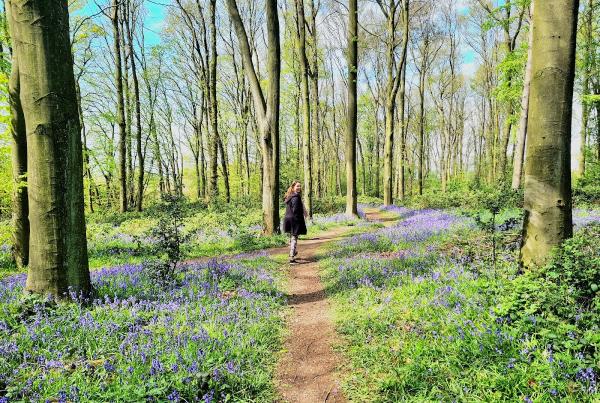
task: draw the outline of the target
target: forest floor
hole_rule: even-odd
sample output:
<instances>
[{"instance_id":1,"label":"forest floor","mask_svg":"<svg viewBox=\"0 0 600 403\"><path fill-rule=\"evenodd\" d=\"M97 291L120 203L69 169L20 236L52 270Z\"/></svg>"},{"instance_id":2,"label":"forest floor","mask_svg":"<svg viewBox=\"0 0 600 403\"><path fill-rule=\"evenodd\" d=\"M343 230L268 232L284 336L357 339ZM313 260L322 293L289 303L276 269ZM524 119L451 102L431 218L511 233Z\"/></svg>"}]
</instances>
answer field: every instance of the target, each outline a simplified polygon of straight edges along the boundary
<instances>
[{"instance_id":1,"label":"forest floor","mask_svg":"<svg viewBox=\"0 0 600 403\"><path fill-rule=\"evenodd\" d=\"M348 220L342 213L318 217L300 243L298 264L288 264L286 237L260 237L255 222L240 222L241 212L193 212L185 228L193 236L171 287L160 286L142 261L152 252L152 238L136 238L136 224L156 225L145 217L133 216L119 224L100 222L92 224L92 251L104 267L91 273L98 296L90 305L54 304L21 296L26 274L14 272L0 279L0 402L29 400L80 401L108 401L124 396L133 401L284 401L288 402L403 401L598 401L600 298L598 291L600 267L600 210L577 210L575 236L545 269L517 276L520 209L508 209L497 216L493 233L479 221L490 219L482 213L457 209L419 209L362 205L363 220Z\"/></svg>"}]
</instances>

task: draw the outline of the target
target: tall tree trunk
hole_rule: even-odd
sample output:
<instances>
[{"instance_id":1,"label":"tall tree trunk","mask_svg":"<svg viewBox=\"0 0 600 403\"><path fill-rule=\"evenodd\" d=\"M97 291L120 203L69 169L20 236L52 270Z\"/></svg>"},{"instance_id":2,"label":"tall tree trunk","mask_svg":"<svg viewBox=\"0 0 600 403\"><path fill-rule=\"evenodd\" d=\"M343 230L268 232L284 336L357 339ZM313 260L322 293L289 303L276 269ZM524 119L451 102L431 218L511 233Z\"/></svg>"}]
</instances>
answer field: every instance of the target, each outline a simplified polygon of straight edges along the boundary
<instances>
[{"instance_id":1,"label":"tall tree trunk","mask_svg":"<svg viewBox=\"0 0 600 403\"><path fill-rule=\"evenodd\" d=\"M318 48L318 40L316 19L318 11L315 7L315 0L309 0L311 19L310 24L311 28L310 31L312 42L312 66L309 70L309 76L311 87L311 99L312 103L311 114L311 138L316 140L321 132L319 125L319 71ZM309 149L311 156L311 165L315 159L317 163L317 178L320 177L321 166L318 162L323 150L320 147ZM317 197L322 197L321 191L321 187L317 185ZM313 214L312 201L309 211L309 217L312 219ZM311 184L312 193L314 193L314 185ZM316 156L313 158L313 153Z\"/></svg>"},{"instance_id":2,"label":"tall tree trunk","mask_svg":"<svg viewBox=\"0 0 600 403\"><path fill-rule=\"evenodd\" d=\"M487 180L491 185L495 180L496 154L496 150L497 112L495 107L494 109L493 97L491 87L492 84L488 84L486 97L488 100L488 107L490 115L489 115L487 131L486 141L488 160L488 167Z\"/></svg>"},{"instance_id":3,"label":"tall tree trunk","mask_svg":"<svg viewBox=\"0 0 600 403\"><path fill-rule=\"evenodd\" d=\"M247 34L244 26L235 0L226 0L230 17L235 28L243 61L244 70L251 88L256 116L256 123L260 131L261 140L263 177L262 175L264 233L270 235L279 232L279 163L280 157L279 128L280 74L281 67L280 56L279 20L276 0L265 0L266 9L268 53L267 58L267 71L269 82L268 94L266 100L255 70Z\"/></svg>"},{"instance_id":4,"label":"tall tree trunk","mask_svg":"<svg viewBox=\"0 0 600 403\"><path fill-rule=\"evenodd\" d=\"M593 22L594 0L588 0L585 18L584 35L583 73L582 94L582 111L581 134L581 139L578 166L578 176L585 176L586 159L587 137L588 126L590 107L588 103L583 99L585 96L590 94L590 79L592 67L592 46L594 30L593 29Z\"/></svg>"},{"instance_id":5,"label":"tall tree trunk","mask_svg":"<svg viewBox=\"0 0 600 403\"><path fill-rule=\"evenodd\" d=\"M199 151L193 153L194 163L195 174L196 184L196 198L197 200L201 200L202 196L202 186L201 181L200 164L200 160Z\"/></svg>"},{"instance_id":6,"label":"tall tree trunk","mask_svg":"<svg viewBox=\"0 0 600 403\"><path fill-rule=\"evenodd\" d=\"M210 32L211 38L209 72L209 83L208 87L211 130L209 142L210 162L210 200L214 201L219 194L218 185L218 144L219 140L218 125L218 105L216 88L217 82L216 78L217 74L217 53L216 38L217 34L216 27L216 0L210 0L209 4L210 22Z\"/></svg>"},{"instance_id":7,"label":"tall tree trunk","mask_svg":"<svg viewBox=\"0 0 600 403\"><path fill-rule=\"evenodd\" d=\"M302 152L302 137L300 131L301 129L300 116L301 98L302 100L301 91L301 81L296 79L296 83L297 93L295 94L294 111L294 127L295 149L294 154L296 157L296 165L297 171L299 173L302 168L301 156Z\"/></svg>"},{"instance_id":8,"label":"tall tree trunk","mask_svg":"<svg viewBox=\"0 0 600 403\"><path fill-rule=\"evenodd\" d=\"M385 206L393 204L392 190L393 172L393 149L395 122L394 116L395 104L395 96L393 101L387 101L385 104L385 127L384 150L383 194L384 204Z\"/></svg>"},{"instance_id":9,"label":"tall tree trunk","mask_svg":"<svg viewBox=\"0 0 600 403\"><path fill-rule=\"evenodd\" d=\"M346 175L347 179L346 202L346 214L350 216L358 216L357 205L356 166L357 115L357 80L358 58L358 19L357 0L349 0L348 47L347 55L348 81L347 110L346 153Z\"/></svg>"},{"instance_id":10,"label":"tall tree trunk","mask_svg":"<svg viewBox=\"0 0 600 403\"><path fill-rule=\"evenodd\" d=\"M316 198L321 198L323 193L324 182L323 173L323 154L319 148L316 147L313 160L315 161L316 169L316 178L315 183L313 186L315 193ZM323 136L320 131L316 131L315 144L322 144L324 140L323 141ZM318 121L314 123L318 125Z\"/></svg>"},{"instance_id":11,"label":"tall tree trunk","mask_svg":"<svg viewBox=\"0 0 600 403\"><path fill-rule=\"evenodd\" d=\"M265 160L265 174L263 193L263 202L265 206L266 226L266 233L271 234L279 232L279 183L280 155L279 132L280 96L280 84L281 58L279 23L277 0L266 0L267 34L268 42L267 70L269 82L269 89L267 98L266 117L262 130L264 154L270 158Z\"/></svg>"},{"instance_id":12,"label":"tall tree trunk","mask_svg":"<svg viewBox=\"0 0 600 403\"><path fill-rule=\"evenodd\" d=\"M337 116L336 110L335 89L335 82L332 78L331 82L332 92L332 108L331 106L332 114L332 131L336 142L336 146L335 150L337 163L337 195L342 195L341 178L341 160L339 151L340 149L340 137L338 134L337 126L338 128L336 116ZM364 157L363 159L363 196L364 194ZM357 141L359 149L360 147L360 142ZM362 156L362 150L360 150L361 158Z\"/></svg>"},{"instance_id":13,"label":"tall tree trunk","mask_svg":"<svg viewBox=\"0 0 600 403\"><path fill-rule=\"evenodd\" d=\"M153 92L152 86L146 74L143 74L149 105L149 118L148 129L152 152L157 165L159 184L159 192L161 197L165 192L165 187L163 169L161 158L161 148L156 127L155 112L157 96L156 90ZM143 64L142 68L146 68Z\"/></svg>"},{"instance_id":14,"label":"tall tree trunk","mask_svg":"<svg viewBox=\"0 0 600 403\"><path fill-rule=\"evenodd\" d=\"M403 67L406 62L406 50L408 37L407 30L407 23L403 24L404 31L403 42L403 48L400 61L397 64L395 59L396 43L395 33L397 28L396 20L398 5L396 0L390 0L387 11L382 7L382 9L387 16L387 22L386 20L388 38L386 58L387 62L387 77L384 107L385 117L384 162L383 191L384 205L391 205L393 202L393 161L396 97L402 76ZM408 21L408 14L409 0L402 1L401 17Z\"/></svg>"},{"instance_id":15,"label":"tall tree trunk","mask_svg":"<svg viewBox=\"0 0 600 403\"><path fill-rule=\"evenodd\" d=\"M13 229L12 238L13 245L12 250L14 260L19 268L27 266L29 257L29 240L30 234L28 202L27 176L27 136L24 117L20 97L20 85L19 62L17 54L13 51L12 69L9 81L9 99L11 114L11 131L12 175L13 179L12 222Z\"/></svg>"},{"instance_id":16,"label":"tall tree trunk","mask_svg":"<svg viewBox=\"0 0 600 403\"><path fill-rule=\"evenodd\" d=\"M244 106L243 119L243 151L244 163L245 171L244 169L245 186L245 190L244 194L247 196L250 196L250 181L251 177L250 166L249 150L248 137L248 113L249 108L247 104ZM243 101L246 103L247 101Z\"/></svg>"},{"instance_id":17,"label":"tall tree trunk","mask_svg":"<svg viewBox=\"0 0 600 403\"><path fill-rule=\"evenodd\" d=\"M527 133L529 106L530 91L532 67L533 29L533 23L534 1L532 0L530 11L530 17L531 21L529 29L530 29L528 37L528 51L525 74L523 92L521 103L521 115L517 137L517 142L515 152L513 168L512 189L516 190L520 188L525 152L525 148Z\"/></svg>"},{"instance_id":18,"label":"tall tree trunk","mask_svg":"<svg viewBox=\"0 0 600 403\"><path fill-rule=\"evenodd\" d=\"M310 99L309 88L309 79L308 62L306 54L306 41L304 4L303 0L295 0L296 13L297 17L297 33L296 37L301 69L301 91L303 119L303 145L304 183L304 204L310 218L312 218L312 200L313 196L312 181L311 129Z\"/></svg>"},{"instance_id":19,"label":"tall tree trunk","mask_svg":"<svg viewBox=\"0 0 600 403\"><path fill-rule=\"evenodd\" d=\"M546 0L535 9L532 60L532 72L529 135L526 149L527 157L525 168L525 216L523 230L523 245L521 249L521 263L526 267L544 263L551 249L572 235L572 215L570 157L572 104L575 63L575 49L577 26L578 0Z\"/></svg>"},{"instance_id":20,"label":"tall tree trunk","mask_svg":"<svg viewBox=\"0 0 600 403\"><path fill-rule=\"evenodd\" d=\"M424 147L425 137L425 125L424 102L425 83L426 67L426 55L422 55L424 59L422 63L419 78L419 113L418 117L419 121L418 148L418 194L423 195L424 175L424 169L425 151Z\"/></svg>"},{"instance_id":21,"label":"tall tree trunk","mask_svg":"<svg viewBox=\"0 0 600 403\"><path fill-rule=\"evenodd\" d=\"M200 161L201 165L202 187L202 193L208 201L208 192L209 190L207 186L207 173L208 169L207 164L204 145L206 136L203 136L200 140ZM208 112L208 101L206 97L203 100L203 109L204 111L202 115L203 117L201 122L201 126L203 124L205 128L205 133L209 133Z\"/></svg>"},{"instance_id":22,"label":"tall tree trunk","mask_svg":"<svg viewBox=\"0 0 600 403\"><path fill-rule=\"evenodd\" d=\"M376 111L375 116L376 128L375 135L374 152L375 166L374 170L375 188L375 197L380 198L380 188L381 176L380 172L381 166L380 162L381 157L380 148L380 137L379 132L380 134L379 125L380 125L378 117L378 111Z\"/></svg>"},{"instance_id":23,"label":"tall tree trunk","mask_svg":"<svg viewBox=\"0 0 600 403\"><path fill-rule=\"evenodd\" d=\"M116 120L119 127L119 173L120 195L120 211L124 212L128 210L127 197L127 170L126 159L127 149L126 145L127 139L127 134L125 117L124 102L122 69L121 54L121 37L119 19L119 10L120 4L119 0L113 0L112 7L113 9L111 18L113 27L114 43L115 69L115 77L117 93L117 113Z\"/></svg>"},{"instance_id":24,"label":"tall tree trunk","mask_svg":"<svg viewBox=\"0 0 600 403\"><path fill-rule=\"evenodd\" d=\"M506 178L508 162L508 147L510 140L512 128L512 122L511 118L515 111L512 104L509 100L506 105L506 115L502 135L499 139L501 147L498 151L499 161L497 176L497 180L504 182ZM507 57L514 53L514 47L516 42L516 38L521 29L523 14L518 18L517 30L513 37L510 32L511 18L511 5L505 8L506 21L502 24L504 28L505 36L505 49L507 53ZM509 92L513 85L513 76L509 69L507 76L507 86Z\"/></svg>"},{"instance_id":25,"label":"tall tree trunk","mask_svg":"<svg viewBox=\"0 0 600 403\"><path fill-rule=\"evenodd\" d=\"M149 128L150 134L152 139L152 143L154 158L156 162L157 166L159 183L159 191L161 196L166 192L165 183L162 160L160 142L158 137L158 133L155 120L154 118L154 114L151 114L151 118Z\"/></svg>"},{"instance_id":26,"label":"tall tree trunk","mask_svg":"<svg viewBox=\"0 0 600 403\"><path fill-rule=\"evenodd\" d=\"M84 173L87 178L88 182L88 200L90 212L94 213L94 207L93 203L94 199L93 195L94 181L91 172L90 158L90 154L87 145L87 136L83 113L81 97L80 85L78 80L76 80L76 92L78 109L82 138L83 161L84 167Z\"/></svg>"},{"instance_id":27,"label":"tall tree trunk","mask_svg":"<svg viewBox=\"0 0 600 403\"><path fill-rule=\"evenodd\" d=\"M198 200L200 200L204 197L202 181L203 181L202 172L201 147L202 149L202 125L204 112L203 103L201 103L199 107L200 111L196 110L194 120L195 118L195 128L194 126L195 133L194 138L195 150L194 157L195 161L196 185L196 195Z\"/></svg>"},{"instance_id":28,"label":"tall tree trunk","mask_svg":"<svg viewBox=\"0 0 600 403\"><path fill-rule=\"evenodd\" d=\"M141 108L139 81L137 74L137 69L135 57L134 39L130 24L130 17L131 13L128 12L125 19L127 34L131 68L134 94L136 129L136 150L138 161L137 188L137 193L135 202L137 211L141 212L143 208L144 173L144 163L145 157L143 152L142 137ZM133 172L131 174L133 177Z\"/></svg>"},{"instance_id":29,"label":"tall tree trunk","mask_svg":"<svg viewBox=\"0 0 600 403\"><path fill-rule=\"evenodd\" d=\"M50 294L60 297L71 287L72 291L86 295L91 291L91 286L88 266L83 189L81 136L69 32L69 19L67 1L13 0L8 2L11 17L10 28L14 51L18 60L20 99L27 133L28 201L30 225L36 230L31 232L28 274L25 288L29 293Z\"/></svg>"},{"instance_id":30,"label":"tall tree trunk","mask_svg":"<svg viewBox=\"0 0 600 403\"><path fill-rule=\"evenodd\" d=\"M500 181L505 182L506 178L507 169L508 163L508 149L512 127L512 122L506 118L502 136L500 140L501 142L501 148L498 152L500 160L499 163L497 178ZM507 115L512 115L513 111L513 108L509 106L508 110Z\"/></svg>"},{"instance_id":31,"label":"tall tree trunk","mask_svg":"<svg viewBox=\"0 0 600 403\"><path fill-rule=\"evenodd\" d=\"M362 170L361 168L362 176L362 188L361 186L362 191L361 193L364 197L366 194L366 185L367 181L366 176L366 165L363 150L362 145L359 138L357 138L357 142L358 150L361 158L361 162Z\"/></svg>"},{"instance_id":32,"label":"tall tree trunk","mask_svg":"<svg viewBox=\"0 0 600 403\"><path fill-rule=\"evenodd\" d=\"M229 178L227 153L223 143L219 135L217 138L218 143L218 147L221 160L221 164L223 175L225 190L226 202L230 204L231 198L230 183Z\"/></svg>"},{"instance_id":33,"label":"tall tree trunk","mask_svg":"<svg viewBox=\"0 0 600 403\"><path fill-rule=\"evenodd\" d=\"M404 201L406 184L405 175L406 149L406 136L405 109L406 87L406 67L407 63L405 61L401 71L402 76L401 77L399 93L400 100L399 109L400 115L399 119L400 125L400 144L399 167L399 199ZM406 60L407 47L408 41L408 28L409 18L407 14L404 23L404 35L403 46L404 60Z\"/></svg>"},{"instance_id":34,"label":"tall tree trunk","mask_svg":"<svg viewBox=\"0 0 600 403\"><path fill-rule=\"evenodd\" d=\"M129 209L134 206L134 179L132 133L132 117L131 94L129 83L129 75L131 54L127 44L127 31L125 24L128 18L128 14L129 2L125 1L121 1L120 11L121 15L119 16L120 24L120 48L122 53L121 57L124 62L123 67L123 77L122 75L123 84L125 120L126 136L126 160L127 172L126 176L127 188L127 204Z\"/></svg>"}]
</instances>

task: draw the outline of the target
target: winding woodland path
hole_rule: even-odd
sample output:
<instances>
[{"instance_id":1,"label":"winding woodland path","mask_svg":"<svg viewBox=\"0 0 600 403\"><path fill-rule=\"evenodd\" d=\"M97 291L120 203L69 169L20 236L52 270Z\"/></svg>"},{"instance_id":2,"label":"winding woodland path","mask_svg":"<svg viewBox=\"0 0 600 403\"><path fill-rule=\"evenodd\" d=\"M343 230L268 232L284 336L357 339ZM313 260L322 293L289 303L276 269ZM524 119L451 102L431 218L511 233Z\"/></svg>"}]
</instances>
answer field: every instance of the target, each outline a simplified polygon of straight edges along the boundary
<instances>
[{"instance_id":1,"label":"winding woodland path","mask_svg":"<svg viewBox=\"0 0 600 403\"><path fill-rule=\"evenodd\" d=\"M298 263L290 266L288 288L289 302L292 312L288 324L289 332L284 348L285 353L279 363L276 374L279 393L284 402L346 402L340 388L338 372L340 361L333 349L333 345L338 343L338 336L334 329L331 308L319 276L318 252L320 248L327 244L344 238L350 227L340 227L326 232L315 238L301 241L298 248L299 256ZM381 212L377 209L366 210L367 219L372 220L379 219ZM288 248L278 248L267 251L271 254L287 253Z\"/></svg>"},{"instance_id":2,"label":"winding woodland path","mask_svg":"<svg viewBox=\"0 0 600 403\"><path fill-rule=\"evenodd\" d=\"M342 239L348 236L351 229L356 227L342 226L326 231L311 239L302 239L298 245L297 264L286 265L289 269L289 280L287 285L288 303L292 311L288 323L288 334L284 346L284 353L278 364L276 372L276 385L282 402L305 403L316 403L347 402L340 389L339 378L340 359L333 350L333 346L339 343L338 335L335 331L330 304L319 276L319 250L328 244ZM390 226L396 223L400 217L390 216L378 208L364 208L367 221L379 221L385 226ZM263 250L270 255L288 254L289 246ZM203 263L213 258L204 257L188 260L184 263Z\"/></svg>"}]
</instances>

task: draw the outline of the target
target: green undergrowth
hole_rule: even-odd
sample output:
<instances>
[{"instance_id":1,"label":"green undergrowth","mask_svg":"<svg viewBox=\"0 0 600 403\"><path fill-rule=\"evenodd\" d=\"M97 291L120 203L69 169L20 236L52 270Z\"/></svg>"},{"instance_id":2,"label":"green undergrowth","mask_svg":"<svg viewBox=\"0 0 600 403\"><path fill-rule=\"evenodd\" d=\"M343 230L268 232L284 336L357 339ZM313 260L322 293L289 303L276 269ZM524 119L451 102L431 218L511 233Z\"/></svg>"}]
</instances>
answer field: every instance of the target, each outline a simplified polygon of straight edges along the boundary
<instances>
[{"instance_id":1,"label":"green undergrowth","mask_svg":"<svg viewBox=\"0 0 600 403\"><path fill-rule=\"evenodd\" d=\"M405 401L583 401L598 401L599 352L600 282L600 226L592 224L581 230L557 252L546 267L518 275L518 230L509 225L514 216L511 212L499 213L496 224L500 229L494 232L457 212L447 213L436 210L417 211L399 208L400 225L348 238L332 246L328 258L322 262L322 277L334 306L337 330L343 337L338 348L345 360L343 387L349 400L386 402ZM498 244L495 258L492 253L493 238Z\"/></svg>"},{"instance_id":2,"label":"green undergrowth","mask_svg":"<svg viewBox=\"0 0 600 403\"><path fill-rule=\"evenodd\" d=\"M93 272L92 279L96 292L96 298L88 304L60 303L22 296L24 275L0 281L0 402L30 401L92 402L109 401L204 401L208 402L249 401L273 401L277 397L273 380L277 354L281 347L284 325L285 297L280 293L282 278L278 263L264 255L255 254L225 260L181 266L176 273L175 281L167 287L160 286L143 267L134 265L120 266Z\"/></svg>"}]
</instances>

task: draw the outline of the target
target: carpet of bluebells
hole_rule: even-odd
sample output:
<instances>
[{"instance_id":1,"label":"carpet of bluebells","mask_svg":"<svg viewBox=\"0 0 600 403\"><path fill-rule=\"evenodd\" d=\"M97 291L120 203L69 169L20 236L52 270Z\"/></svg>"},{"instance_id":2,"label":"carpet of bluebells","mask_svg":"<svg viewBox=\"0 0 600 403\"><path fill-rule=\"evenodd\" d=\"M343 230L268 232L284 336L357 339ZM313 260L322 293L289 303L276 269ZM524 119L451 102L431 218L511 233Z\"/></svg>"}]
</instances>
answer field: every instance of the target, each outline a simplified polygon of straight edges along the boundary
<instances>
[{"instance_id":1,"label":"carpet of bluebells","mask_svg":"<svg viewBox=\"0 0 600 403\"><path fill-rule=\"evenodd\" d=\"M349 238L334 246L323 264L323 279L334 302L337 329L344 337L339 349L346 362L344 389L350 400L363 401L599 401L600 332L599 328L600 298L597 294L580 303L569 297L574 291L566 285L564 295L557 291L546 300L573 307L573 322L560 319L560 313L546 315L538 302L516 299L521 317L510 316L501 310L507 305L512 306L515 283L524 289L525 300L531 292L543 294L539 283L517 274L518 243L511 239L518 235L520 227L498 223L496 231L516 227L512 234L494 234L499 245L495 264L491 255L491 235L476 226L474 220L455 211L429 210L412 210L395 206L385 207L400 220L392 226ZM600 212L579 210L574 213L575 228L580 240L595 237L596 241L586 242L586 264L596 267L590 275L600 277L600 249L592 247L600 241L600 225L583 235L584 227L600 222ZM575 247L572 255L584 254Z\"/></svg>"},{"instance_id":2,"label":"carpet of bluebells","mask_svg":"<svg viewBox=\"0 0 600 403\"><path fill-rule=\"evenodd\" d=\"M342 214L316 215L308 230L312 233L340 225L354 226L353 235L335 245L324 260L324 278L337 312L337 326L345 342L340 346L348 365L344 386L348 398L358 401L598 401L600 302L598 296L600 253L600 211L579 209L574 212L575 241L569 244L569 256L584 256L585 270L569 259L545 271L546 278L517 275L519 212L500 213L492 235L478 226L475 220L456 211L418 210L389 206L378 224L349 218ZM245 252L230 258L180 265L174 285L160 285L142 264L152 250L152 238L146 234L153 224L151 217L126 217L122 220L93 220L87 228L92 266L105 268L92 271L95 299L75 304L23 297L24 276L9 266L10 246L0 237L0 272L0 402L27 401L276 401L272 375L284 328L285 298L281 293L279 264L262 252L247 252L285 243L286 237L260 237L259 214L232 210L191 213L184 223L190 240L183 247L187 256L213 256L228 253ZM575 292L572 281L595 280L592 289ZM585 272L587 277L560 277L557 271ZM492 237L498 245L496 258L490 257ZM383 227L389 217L399 218L393 226ZM550 305L558 307L547 316L543 308ZM364 217L364 209L374 206L360 205L359 216Z\"/></svg>"},{"instance_id":3,"label":"carpet of bluebells","mask_svg":"<svg viewBox=\"0 0 600 403\"><path fill-rule=\"evenodd\" d=\"M184 230L187 240L182 246L183 254L187 258L209 257L255 251L285 245L288 241L287 236L282 235L263 237L261 224L262 216L260 209L254 209L241 206L224 207L220 210L200 209L189 206L185 209ZM157 212L151 209L142 213L133 212L117 215L91 214L87 221L88 253L92 269L125 264L141 264L154 254L155 241L150 233L157 223ZM315 214L313 222L308 222L309 236L336 226L347 225L362 226L367 221L349 218L345 214L332 212L325 214ZM11 235L10 222L0 222L0 278L15 272L16 268L12 262L10 242Z\"/></svg>"},{"instance_id":4,"label":"carpet of bluebells","mask_svg":"<svg viewBox=\"0 0 600 403\"><path fill-rule=\"evenodd\" d=\"M156 223L150 211L143 216L93 217L88 222L88 243L91 267L96 299L79 304L69 304L23 297L25 274L18 274L10 261L9 230L0 247L0 307L0 401L104 401L119 400L126 396L126 401L218 401L241 400L274 401L272 371L283 328L284 299L279 290L279 265L264 253L251 251L286 244L287 236L262 237L259 210L230 209L218 211L190 209L185 220L186 243L182 245L185 257L211 256L243 252L225 260L185 264L178 270L176 286L168 288L159 285L143 263L154 253L154 238L148 233ZM335 214L317 214L309 224L310 234L341 225L361 227L365 221Z\"/></svg>"},{"instance_id":5,"label":"carpet of bluebells","mask_svg":"<svg viewBox=\"0 0 600 403\"><path fill-rule=\"evenodd\" d=\"M166 288L156 284L141 265L125 265L94 271L91 276L98 296L88 304L66 303L39 300L34 298L23 300L24 275L14 275L0 281L0 401L147 401L223 401L242 400L269 401L274 395L272 372L282 335L284 298L278 290L277 264L263 253L239 255L227 260L182 266L177 273L177 283Z\"/></svg>"}]
</instances>

